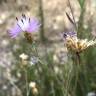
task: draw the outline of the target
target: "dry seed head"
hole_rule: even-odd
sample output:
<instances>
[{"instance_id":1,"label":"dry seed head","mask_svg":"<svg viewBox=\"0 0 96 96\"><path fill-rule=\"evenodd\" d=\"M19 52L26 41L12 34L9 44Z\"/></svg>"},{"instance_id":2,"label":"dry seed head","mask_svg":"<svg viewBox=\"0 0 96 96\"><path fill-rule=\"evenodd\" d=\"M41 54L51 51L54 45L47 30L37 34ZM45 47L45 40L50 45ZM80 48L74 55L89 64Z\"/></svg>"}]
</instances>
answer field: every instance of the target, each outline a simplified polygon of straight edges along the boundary
<instances>
[{"instance_id":1,"label":"dry seed head","mask_svg":"<svg viewBox=\"0 0 96 96\"><path fill-rule=\"evenodd\" d=\"M67 48L68 48L76 52L81 52L87 48L94 45L95 43L96 45L96 40L92 40L88 41L87 39L79 39L75 36L71 37L73 36L68 35L67 37L66 35L66 41L65 41Z\"/></svg>"}]
</instances>

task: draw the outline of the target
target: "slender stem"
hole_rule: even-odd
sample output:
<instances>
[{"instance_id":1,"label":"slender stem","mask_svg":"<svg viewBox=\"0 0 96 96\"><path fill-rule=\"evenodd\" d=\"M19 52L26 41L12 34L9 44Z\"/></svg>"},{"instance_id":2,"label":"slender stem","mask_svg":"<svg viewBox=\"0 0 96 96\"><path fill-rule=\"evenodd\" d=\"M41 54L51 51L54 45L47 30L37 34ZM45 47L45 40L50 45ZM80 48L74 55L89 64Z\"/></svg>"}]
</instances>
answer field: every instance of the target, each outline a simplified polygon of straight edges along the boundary
<instances>
[{"instance_id":1,"label":"slender stem","mask_svg":"<svg viewBox=\"0 0 96 96\"><path fill-rule=\"evenodd\" d=\"M77 60L77 64L81 65L80 64L80 53L76 52Z\"/></svg>"},{"instance_id":2,"label":"slender stem","mask_svg":"<svg viewBox=\"0 0 96 96\"><path fill-rule=\"evenodd\" d=\"M71 66L70 72L68 72L68 78L66 86L65 96L69 96L68 95L69 91L68 93L69 90L72 78L72 72L73 68Z\"/></svg>"},{"instance_id":3,"label":"slender stem","mask_svg":"<svg viewBox=\"0 0 96 96\"><path fill-rule=\"evenodd\" d=\"M76 76L74 88L74 91L76 91L78 80L79 76L79 72L80 60L80 55L77 51L76 56L76 62L75 66L77 66L75 68Z\"/></svg>"},{"instance_id":4,"label":"slender stem","mask_svg":"<svg viewBox=\"0 0 96 96\"><path fill-rule=\"evenodd\" d=\"M29 96L29 92L28 81L27 71L24 67L25 76L26 84L26 96Z\"/></svg>"},{"instance_id":5,"label":"slender stem","mask_svg":"<svg viewBox=\"0 0 96 96\"><path fill-rule=\"evenodd\" d=\"M54 88L54 82L52 80L51 85L51 87L53 96L56 96Z\"/></svg>"},{"instance_id":6,"label":"slender stem","mask_svg":"<svg viewBox=\"0 0 96 96\"><path fill-rule=\"evenodd\" d=\"M64 96L64 85L63 87L64 82L61 82L57 75L56 74L54 70L54 68L53 64L50 64L51 68L52 68L52 72L54 75L59 84L62 86L62 90L63 96ZM40 62L43 66L45 64L39 59L39 64ZM55 96L55 93L54 94Z\"/></svg>"},{"instance_id":7,"label":"slender stem","mask_svg":"<svg viewBox=\"0 0 96 96\"><path fill-rule=\"evenodd\" d=\"M30 94L31 89L30 87L27 93L27 96L31 95Z\"/></svg>"}]
</instances>

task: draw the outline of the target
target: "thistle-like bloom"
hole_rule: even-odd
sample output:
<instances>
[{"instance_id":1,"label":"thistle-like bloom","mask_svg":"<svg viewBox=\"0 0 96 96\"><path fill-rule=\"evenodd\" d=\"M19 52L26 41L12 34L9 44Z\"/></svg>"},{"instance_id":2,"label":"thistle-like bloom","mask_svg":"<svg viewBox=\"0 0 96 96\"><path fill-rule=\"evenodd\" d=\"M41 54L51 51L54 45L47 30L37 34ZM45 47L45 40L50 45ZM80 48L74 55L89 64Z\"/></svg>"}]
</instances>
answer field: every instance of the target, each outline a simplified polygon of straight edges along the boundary
<instances>
[{"instance_id":1,"label":"thistle-like bloom","mask_svg":"<svg viewBox=\"0 0 96 96\"><path fill-rule=\"evenodd\" d=\"M96 40L92 40L88 41L87 39L78 39L76 34L73 32L69 33L64 33L63 37L64 36L65 36L64 39L65 39L65 43L67 47L68 48L74 51L79 53L86 49L87 48L94 45L95 43L96 45Z\"/></svg>"},{"instance_id":2,"label":"thistle-like bloom","mask_svg":"<svg viewBox=\"0 0 96 96\"><path fill-rule=\"evenodd\" d=\"M36 18L34 19L33 19L26 17L23 13L22 16L19 20L16 16L16 18L17 22L13 28L8 31L9 35L13 38L17 37L21 32L31 33L37 31L41 24L40 24Z\"/></svg>"}]
</instances>

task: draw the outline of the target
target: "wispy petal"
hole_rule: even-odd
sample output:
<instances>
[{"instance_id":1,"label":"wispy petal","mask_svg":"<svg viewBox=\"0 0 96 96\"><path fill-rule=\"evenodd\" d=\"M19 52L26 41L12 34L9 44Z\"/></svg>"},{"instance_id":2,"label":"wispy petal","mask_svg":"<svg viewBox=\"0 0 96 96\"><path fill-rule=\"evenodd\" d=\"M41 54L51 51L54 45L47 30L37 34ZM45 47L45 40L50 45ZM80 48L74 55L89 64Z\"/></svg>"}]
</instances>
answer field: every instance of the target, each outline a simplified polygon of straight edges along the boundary
<instances>
[{"instance_id":1,"label":"wispy petal","mask_svg":"<svg viewBox=\"0 0 96 96\"><path fill-rule=\"evenodd\" d=\"M30 21L29 26L27 30L28 32L32 32L37 31L40 26L41 25L37 19L32 19L29 21L29 23Z\"/></svg>"},{"instance_id":2,"label":"wispy petal","mask_svg":"<svg viewBox=\"0 0 96 96\"><path fill-rule=\"evenodd\" d=\"M8 31L9 35L13 38L17 37L17 35L21 32L22 32L21 28L16 24L12 29Z\"/></svg>"}]
</instances>

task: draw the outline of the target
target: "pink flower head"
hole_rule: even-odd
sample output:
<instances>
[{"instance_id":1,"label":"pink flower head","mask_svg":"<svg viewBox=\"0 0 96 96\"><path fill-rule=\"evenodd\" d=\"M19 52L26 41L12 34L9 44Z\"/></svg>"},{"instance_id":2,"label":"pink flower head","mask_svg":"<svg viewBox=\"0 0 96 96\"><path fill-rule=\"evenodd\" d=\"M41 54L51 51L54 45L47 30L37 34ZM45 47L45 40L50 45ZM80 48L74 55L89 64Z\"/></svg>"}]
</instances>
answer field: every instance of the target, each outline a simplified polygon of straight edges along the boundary
<instances>
[{"instance_id":1,"label":"pink flower head","mask_svg":"<svg viewBox=\"0 0 96 96\"><path fill-rule=\"evenodd\" d=\"M19 33L24 32L28 32L29 33L34 32L38 30L41 24L39 22L36 18L33 19L26 17L23 13L21 19L19 19L16 17L17 22L13 28L8 31L9 35L13 38L17 37L19 34Z\"/></svg>"}]
</instances>

